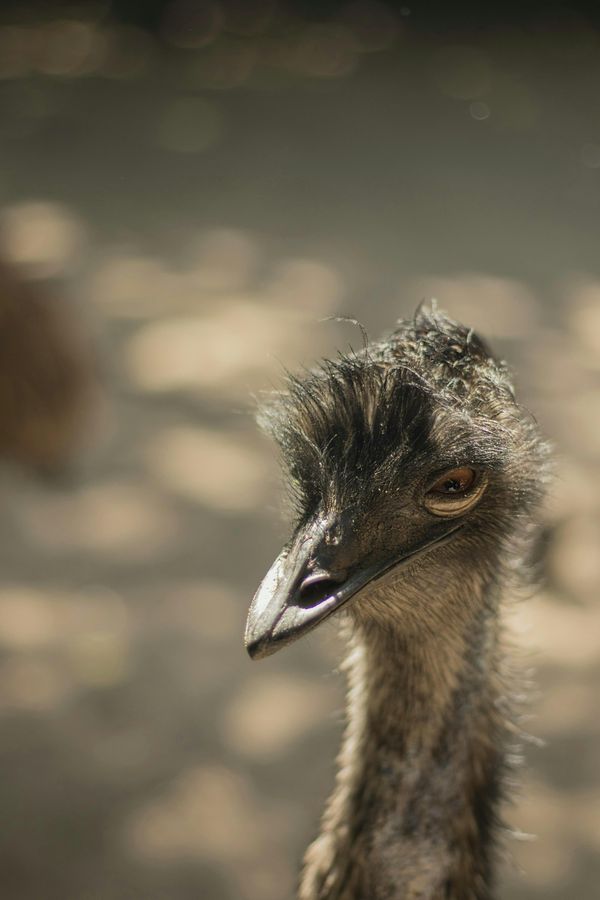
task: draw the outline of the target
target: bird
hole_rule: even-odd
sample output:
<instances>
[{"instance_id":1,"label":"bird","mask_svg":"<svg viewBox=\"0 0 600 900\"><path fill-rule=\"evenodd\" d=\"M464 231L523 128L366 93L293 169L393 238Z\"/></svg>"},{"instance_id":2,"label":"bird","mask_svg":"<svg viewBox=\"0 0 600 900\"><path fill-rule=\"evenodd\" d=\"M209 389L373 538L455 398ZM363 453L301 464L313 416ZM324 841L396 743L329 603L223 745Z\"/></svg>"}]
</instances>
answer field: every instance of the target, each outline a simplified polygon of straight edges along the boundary
<instances>
[{"instance_id":1,"label":"bird","mask_svg":"<svg viewBox=\"0 0 600 900\"><path fill-rule=\"evenodd\" d=\"M325 808L320 834L306 852L297 897L304 900L487 900L495 897L498 859L504 831L502 807L512 775L520 729L515 708L515 668L504 619L511 600L530 578L530 559L548 477L550 450L532 414L516 400L510 368L492 354L485 340L427 300L386 338L328 360L299 374L287 374L285 386L269 395L259 411L259 423L278 443L291 502L293 532L255 594L248 615L244 644L252 659L269 656L334 617L349 641L343 668L348 681L346 722L334 788Z\"/></svg>"}]
</instances>

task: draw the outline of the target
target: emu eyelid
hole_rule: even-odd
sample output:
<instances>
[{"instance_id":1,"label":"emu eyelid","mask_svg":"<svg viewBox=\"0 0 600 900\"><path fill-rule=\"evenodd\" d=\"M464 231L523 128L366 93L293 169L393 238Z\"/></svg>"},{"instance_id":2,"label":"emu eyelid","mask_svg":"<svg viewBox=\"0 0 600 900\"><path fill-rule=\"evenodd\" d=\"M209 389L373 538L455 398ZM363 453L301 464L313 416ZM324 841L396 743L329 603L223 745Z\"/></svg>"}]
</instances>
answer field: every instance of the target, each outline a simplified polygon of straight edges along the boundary
<instances>
[{"instance_id":1,"label":"emu eyelid","mask_svg":"<svg viewBox=\"0 0 600 900\"><path fill-rule=\"evenodd\" d=\"M487 488L489 478L483 473L477 473L476 479L472 487L462 494L448 494L434 493L430 491L426 493L423 502L426 509L434 515L441 517L454 517L464 513L475 506Z\"/></svg>"}]
</instances>

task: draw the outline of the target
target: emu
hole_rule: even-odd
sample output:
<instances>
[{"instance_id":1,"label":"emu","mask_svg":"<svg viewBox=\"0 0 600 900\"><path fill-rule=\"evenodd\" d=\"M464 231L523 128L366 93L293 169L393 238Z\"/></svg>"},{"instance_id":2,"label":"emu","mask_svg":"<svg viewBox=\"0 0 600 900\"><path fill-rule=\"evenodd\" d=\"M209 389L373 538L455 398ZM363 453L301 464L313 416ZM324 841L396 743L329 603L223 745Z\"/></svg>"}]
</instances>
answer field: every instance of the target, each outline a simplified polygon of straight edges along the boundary
<instances>
[{"instance_id":1,"label":"emu","mask_svg":"<svg viewBox=\"0 0 600 900\"><path fill-rule=\"evenodd\" d=\"M349 652L344 665L348 680L347 719L335 787L325 809L321 833L306 854L298 897L307 900L490 900L494 895L494 870L502 827L500 812L518 730L511 700L513 679L502 615L509 596L526 577L536 517L546 478L548 450L531 415L516 400L507 366L493 357L485 342L470 329L449 319L432 304L423 305L386 339L327 362L300 377L290 375L285 389L271 397L259 418L280 447L295 509L294 533L258 589L249 612L245 641L250 656L257 659L277 651L335 614L348 634Z\"/></svg>"}]
</instances>

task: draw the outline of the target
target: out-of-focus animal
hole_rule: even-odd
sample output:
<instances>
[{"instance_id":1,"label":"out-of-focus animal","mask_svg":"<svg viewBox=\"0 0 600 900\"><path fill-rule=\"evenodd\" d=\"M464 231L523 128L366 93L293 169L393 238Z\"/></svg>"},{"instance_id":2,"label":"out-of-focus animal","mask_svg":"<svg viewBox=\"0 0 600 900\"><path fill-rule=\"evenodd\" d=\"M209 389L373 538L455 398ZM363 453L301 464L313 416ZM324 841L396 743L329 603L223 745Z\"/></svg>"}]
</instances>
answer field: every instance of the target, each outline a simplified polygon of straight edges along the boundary
<instances>
[{"instance_id":1,"label":"out-of-focus animal","mask_svg":"<svg viewBox=\"0 0 600 900\"><path fill-rule=\"evenodd\" d=\"M92 411L98 398L98 386L91 348L74 320L72 310L49 289L35 281L26 279L14 268L0 259L0 457L44 475L58 475L67 467L84 442Z\"/></svg>"}]
</instances>

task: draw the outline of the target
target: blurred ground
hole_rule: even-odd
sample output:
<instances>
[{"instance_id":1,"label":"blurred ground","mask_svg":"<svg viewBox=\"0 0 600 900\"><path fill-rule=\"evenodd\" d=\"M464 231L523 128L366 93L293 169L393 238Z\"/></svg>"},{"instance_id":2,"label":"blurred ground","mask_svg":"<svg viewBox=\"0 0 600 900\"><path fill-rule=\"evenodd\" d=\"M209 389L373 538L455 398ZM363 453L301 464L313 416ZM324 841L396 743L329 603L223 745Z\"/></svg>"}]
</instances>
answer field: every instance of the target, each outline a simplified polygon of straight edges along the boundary
<instances>
[{"instance_id":1,"label":"blurred ground","mask_svg":"<svg viewBox=\"0 0 600 900\"><path fill-rule=\"evenodd\" d=\"M517 864L504 872L501 896L521 900L592 900L600 877L600 553L600 259L597 248L600 195L599 34L575 17L531 28L496 29L458 41L411 32L409 8L393 17L382 4L357 4L330 25L274 18L273 3L207 4L210 15L182 23L180 2L158 37L96 17L0 24L0 220L3 251L28 277L63 286L99 349L109 404L100 441L62 487L45 487L12 469L2 474L3 515L0 521L0 802L0 880L3 900L278 900L290 897L301 852L312 835L331 782L344 685L333 673L340 654L333 626L259 666L246 660L241 638L248 601L284 537L275 456L253 427L250 395L276 382L283 363L292 368L360 340L352 327L319 321L327 315L354 315L374 337L432 293L450 313L480 328L518 371L521 392L558 448L557 484L547 515L547 574L543 592L518 610L516 627L538 674L530 728L547 746L530 748L523 791L510 814L513 825L538 837L514 847Z\"/></svg>"}]
</instances>

